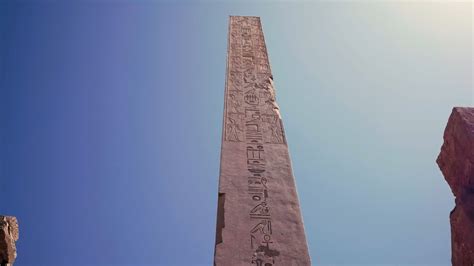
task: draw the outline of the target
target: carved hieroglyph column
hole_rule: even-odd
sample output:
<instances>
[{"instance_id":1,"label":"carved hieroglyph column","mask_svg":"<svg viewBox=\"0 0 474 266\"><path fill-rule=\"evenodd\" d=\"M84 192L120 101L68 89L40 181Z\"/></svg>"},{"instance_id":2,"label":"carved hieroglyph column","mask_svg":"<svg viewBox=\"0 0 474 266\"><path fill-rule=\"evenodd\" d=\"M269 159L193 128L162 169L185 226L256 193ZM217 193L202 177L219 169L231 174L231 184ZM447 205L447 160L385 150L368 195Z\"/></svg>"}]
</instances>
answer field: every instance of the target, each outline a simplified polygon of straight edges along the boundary
<instances>
[{"instance_id":1,"label":"carved hieroglyph column","mask_svg":"<svg viewBox=\"0 0 474 266\"><path fill-rule=\"evenodd\" d=\"M229 25L227 63L227 71L219 185L217 228L214 264L218 266L254 265L261 266L281 265L286 266L300 266L311 265L298 198L285 136L278 106L275 100L275 92L264 38L259 17L231 16Z\"/></svg>"},{"instance_id":2,"label":"carved hieroglyph column","mask_svg":"<svg viewBox=\"0 0 474 266\"><path fill-rule=\"evenodd\" d=\"M474 265L474 108L463 108L455 107L449 119L444 134L444 141L437 162L455 197L456 207L451 211L450 218L451 224L452 266L470 266Z\"/></svg>"}]
</instances>

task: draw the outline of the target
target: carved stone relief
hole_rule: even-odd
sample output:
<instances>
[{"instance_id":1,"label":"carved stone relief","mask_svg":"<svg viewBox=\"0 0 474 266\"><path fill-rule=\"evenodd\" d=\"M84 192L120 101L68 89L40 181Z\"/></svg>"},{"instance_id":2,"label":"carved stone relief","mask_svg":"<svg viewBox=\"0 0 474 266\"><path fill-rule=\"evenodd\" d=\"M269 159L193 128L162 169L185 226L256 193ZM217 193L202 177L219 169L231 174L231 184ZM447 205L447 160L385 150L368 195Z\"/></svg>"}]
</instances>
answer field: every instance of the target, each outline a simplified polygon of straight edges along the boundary
<instances>
[{"instance_id":1,"label":"carved stone relief","mask_svg":"<svg viewBox=\"0 0 474 266\"><path fill-rule=\"evenodd\" d=\"M231 254L237 244L241 246L245 242L246 247L239 250L239 258L232 258L240 261L231 265L252 265L261 266L288 265L288 256L284 259L279 249L286 243L281 238L287 230L281 226L281 221L275 219L277 212L280 216L279 206L282 206L280 194L276 194L279 189L279 183L273 181L289 177L283 176L273 179L269 174L284 173L276 169L275 163L268 159L275 157L275 152L282 152L280 144L286 144L285 137L278 105L276 101L275 89L267 52L259 18L255 17L231 17L228 53L227 85L225 98L224 141L229 142L222 147L227 150L227 154L238 152L239 164L246 167L239 171L245 171L245 175L239 175L237 180L233 175L231 184L235 184L239 191L238 201L238 205L231 205L239 210L239 228L245 224L245 233L239 229L239 236L231 238L232 248ZM229 257L228 250L225 246L221 246L226 252ZM245 156L245 161L240 161L241 156ZM244 261L240 255L244 251ZM307 260L300 265L308 265ZM242 233L248 240L243 240ZM267 153L270 149L272 157ZM232 155L225 160L231 160ZM245 196L243 201L240 195ZM232 241L237 239L238 243ZM285 250L283 254L289 252Z\"/></svg>"},{"instance_id":2,"label":"carved stone relief","mask_svg":"<svg viewBox=\"0 0 474 266\"><path fill-rule=\"evenodd\" d=\"M244 138L243 115L239 113L234 113L228 112L227 114L226 129L225 133L227 142L228 141L241 142L245 139Z\"/></svg>"},{"instance_id":3,"label":"carved stone relief","mask_svg":"<svg viewBox=\"0 0 474 266\"><path fill-rule=\"evenodd\" d=\"M267 266L276 264L275 258L278 251L272 250L272 226L271 205L269 201L271 184L266 176L265 145L269 143L276 144L284 143L284 138L281 126L278 106L276 102L274 88L260 24L258 19L244 18L239 21L233 20L231 25L230 44L230 58L226 106L226 119L225 140L233 142L245 142L247 146L248 192L252 207L249 211L249 218L251 222L249 229L249 235L251 248L254 252L249 257L251 264Z\"/></svg>"}]
</instances>

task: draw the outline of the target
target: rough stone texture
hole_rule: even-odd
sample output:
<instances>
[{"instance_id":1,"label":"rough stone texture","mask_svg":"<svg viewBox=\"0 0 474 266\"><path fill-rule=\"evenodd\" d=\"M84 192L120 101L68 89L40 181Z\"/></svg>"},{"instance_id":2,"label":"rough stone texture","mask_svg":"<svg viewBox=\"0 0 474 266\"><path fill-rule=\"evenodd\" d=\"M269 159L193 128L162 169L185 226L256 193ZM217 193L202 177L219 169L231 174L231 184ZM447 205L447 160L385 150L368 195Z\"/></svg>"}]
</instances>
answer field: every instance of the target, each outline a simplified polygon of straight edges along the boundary
<instances>
[{"instance_id":1,"label":"rough stone texture","mask_svg":"<svg viewBox=\"0 0 474 266\"><path fill-rule=\"evenodd\" d=\"M17 255L16 250L15 242L18 240L19 236L18 223L16 217L6 216L0 216L0 266L11 266L14 262Z\"/></svg>"},{"instance_id":2,"label":"rough stone texture","mask_svg":"<svg viewBox=\"0 0 474 266\"><path fill-rule=\"evenodd\" d=\"M214 264L218 266L254 265L261 266L281 265L286 266L300 266L311 265L295 183L282 122L275 96L275 91L263 34L259 17L249 17L231 16L229 23L227 70L219 187L216 240Z\"/></svg>"},{"instance_id":3,"label":"rough stone texture","mask_svg":"<svg viewBox=\"0 0 474 266\"><path fill-rule=\"evenodd\" d=\"M452 264L455 266L470 266L474 265L474 108L462 108L454 107L444 133L444 141L437 162L456 199L456 206L450 215L452 240Z\"/></svg>"}]
</instances>

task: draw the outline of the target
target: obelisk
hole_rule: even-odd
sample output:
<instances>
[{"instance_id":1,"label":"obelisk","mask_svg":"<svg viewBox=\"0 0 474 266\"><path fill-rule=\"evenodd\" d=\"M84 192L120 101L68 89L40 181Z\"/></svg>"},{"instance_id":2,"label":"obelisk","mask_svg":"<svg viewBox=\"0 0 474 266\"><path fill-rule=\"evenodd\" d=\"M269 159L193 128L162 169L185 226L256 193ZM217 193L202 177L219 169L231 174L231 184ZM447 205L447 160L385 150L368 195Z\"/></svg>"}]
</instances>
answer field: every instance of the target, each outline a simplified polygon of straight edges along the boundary
<instances>
[{"instance_id":1,"label":"obelisk","mask_svg":"<svg viewBox=\"0 0 474 266\"><path fill-rule=\"evenodd\" d=\"M275 99L275 89L264 38L259 17L230 16L228 38L226 83L220 170L216 238L214 265L219 266L235 266L246 265L269 266L275 265L290 266L300 266L311 265L298 198L285 135L279 109Z\"/></svg>"}]
</instances>

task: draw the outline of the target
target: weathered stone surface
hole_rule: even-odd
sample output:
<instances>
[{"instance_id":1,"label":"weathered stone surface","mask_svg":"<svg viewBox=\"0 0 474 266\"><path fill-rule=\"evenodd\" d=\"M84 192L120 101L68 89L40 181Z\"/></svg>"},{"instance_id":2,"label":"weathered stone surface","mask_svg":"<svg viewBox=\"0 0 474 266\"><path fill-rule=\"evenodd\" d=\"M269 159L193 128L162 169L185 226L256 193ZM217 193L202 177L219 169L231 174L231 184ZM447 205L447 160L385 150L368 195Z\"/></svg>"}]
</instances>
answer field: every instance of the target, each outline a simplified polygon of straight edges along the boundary
<instances>
[{"instance_id":1,"label":"weathered stone surface","mask_svg":"<svg viewBox=\"0 0 474 266\"><path fill-rule=\"evenodd\" d=\"M216 240L214 264L218 266L252 265L263 266L279 265L286 266L300 266L311 265L288 149L278 105L276 104L275 89L259 17L230 16L229 24L227 70L219 187Z\"/></svg>"},{"instance_id":2,"label":"weathered stone surface","mask_svg":"<svg viewBox=\"0 0 474 266\"><path fill-rule=\"evenodd\" d=\"M470 266L474 265L474 108L462 108L454 107L444 133L444 142L437 160L439 166L456 199L455 200L456 206L450 215L452 239L452 264L455 266Z\"/></svg>"},{"instance_id":3,"label":"weathered stone surface","mask_svg":"<svg viewBox=\"0 0 474 266\"><path fill-rule=\"evenodd\" d=\"M16 217L6 216L0 216L0 265L5 266L13 265L17 255L15 242L18 240L19 236L18 223Z\"/></svg>"}]
</instances>

